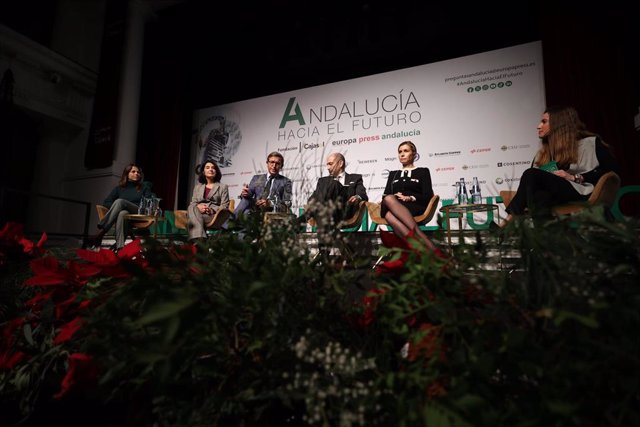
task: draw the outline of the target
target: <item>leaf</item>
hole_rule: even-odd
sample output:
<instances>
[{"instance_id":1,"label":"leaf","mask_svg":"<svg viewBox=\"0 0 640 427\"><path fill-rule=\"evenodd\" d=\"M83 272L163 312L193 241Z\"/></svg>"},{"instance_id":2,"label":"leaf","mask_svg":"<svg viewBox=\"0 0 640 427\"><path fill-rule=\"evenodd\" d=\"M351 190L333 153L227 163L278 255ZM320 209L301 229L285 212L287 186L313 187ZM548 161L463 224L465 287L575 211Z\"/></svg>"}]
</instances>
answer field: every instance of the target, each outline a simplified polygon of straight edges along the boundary
<instances>
[{"instance_id":1,"label":"leaf","mask_svg":"<svg viewBox=\"0 0 640 427\"><path fill-rule=\"evenodd\" d=\"M567 403L569 402L557 401L547 401L546 404L549 409L552 413L555 413L563 415L568 416L575 412L578 407L578 405Z\"/></svg>"},{"instance_id":2,"label":"leaf","mask_svg":"<svg viewBox=\"0 0 640 427\"><path fill-rule=\"evenodd\" d=\"M247 352L251 352L262 348L264 347L264 342L261 340L254 340L256 341L252 341L247 347Z\"/></svg>"},{"instance_id":3,"label":"leaf","mask_svg":"<svg viewBox=\"0 0 640 427\"><path fill-rule=\"evenodd\" d=\"M249 285L248 290L248 295L251 295L256 292L259 291L269 285L266 282L262 281L254 281Z\"/></svg>"},{"instance_id":4,"label":"leaf","mask_svg":"<svg viewBox=\"0 0 640 427\"><path fill-rule=\"evenodd\" d=\"M470 394L466 394L460 398L455 401L456 406L461 408L466 411L476 409L481 407L485 404L485 400L481 397L477 395Z\"/></svg>"},{"instance_id":5,"label":"leaf","mask_svg":"<svg viewBox=\"0 0 640 427\"><path fill-rule=\"evenodd\" d=\"M423 412L424 420L426 426L447 427L474 427L465 420L458 414L450 409L433 401L427 404Z\"/></svg>"},{"instance_id":6,"label":"leaf","mask_svg":"<svg viewBox=\"0 0 640 427\"><path fill-rule=\"evenodd\" d=\"M176 315L194 302L192 298L183 296L182 298L174 301L159 303L149 308L146 314L139 319L138 319L136 323L141 326L147 325L167 318Z\"/></svg>"},{"instance_id":7,"label":"leaf","mask_svg":"<svg viewBox=\"0 0 640 427\"><path fill-rule=\"evenodd\" d=\"M32 334L32 329L30 324L26 322L23 326L23 333L25 338L30 345L35 345Z\"/></svg>"},{"instance_id":8,"label":"leaf","mask_svg":"<svg viewBox=\"0 0 640 427\"><path fill-rule=\"evenodd\" d=\"M105 373L105 374L100 377L99 384L102 385L106 384L114 378L127 366L127 362L123 361L115 362Z\"/></svg>"},{"instance_id":9,"label":"leaf","mask_svg":"<svg viewBox=\"0 0 640 427\"><path fill-rule=\"evenodd\" d=\"M162 353L145 352L143 353L141 352L136 355L137 360L140 362L145 363L151 365L155 364L155 363L165 359L168 357L168 354Z\"/></svg>"},{"instance_id":10,"label":"leaf","mask_svg":"<svg viewBox=\"0 0 640 427\"><path fill-rule=\"evenodd\" d=\"M25 370L20 370L15 376L13 380L12 381L15 386L18 390L22 390L30 386L31 374L29 371Z\"/></svg>"},{"instance_id":11,"label":"leaf","mask_svg":"<svg viewBox=\"0 0 640 427\"><path fill-rule=\"evenodd\" d=\"M575 320L587 327L595 329L599 327L599 324L597 320L591 317L583 316L573 312L563 311L559 311L557 315L554 320L555 325L560 326L565 320L570 319Z\"/></svg>"},{"instance_id":12,"label":"leaf","mask_svg":"<svg viewBox=\"0 0 640 427\"><path fill-rule=\"evenodd\" d=\"M170 318L169 317L165 331L164 342L165 345L169 344L174 338L179 330L180 324L180 317L174 316Z\"/></svg>"}]
</instances>

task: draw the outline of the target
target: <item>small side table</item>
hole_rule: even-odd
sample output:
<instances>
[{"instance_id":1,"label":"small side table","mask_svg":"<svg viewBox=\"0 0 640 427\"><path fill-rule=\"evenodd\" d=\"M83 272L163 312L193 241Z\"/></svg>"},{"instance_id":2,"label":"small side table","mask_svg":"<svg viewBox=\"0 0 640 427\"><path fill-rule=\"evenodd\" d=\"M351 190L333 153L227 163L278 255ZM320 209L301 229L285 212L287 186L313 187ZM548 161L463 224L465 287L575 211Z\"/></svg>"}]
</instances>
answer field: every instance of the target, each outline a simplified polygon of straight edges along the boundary
<instances>
[{"instance_id":1,"label":"small side table","mask_svg":"<svg viewBox=\"0 0 640 427\"><path fill-rule=\"evenodd\" d=\"M287 212L265 212L263 218L264 224L279 225L283 225L287 223L292 221L296 217L292 214Z\"/></svg>"},{"instance_id":2,"label":"small side table","mask_svg":"<svg viewBox=\"0 0 640 427\"><path fill-rule=\"evenodd\" d=\"M449 248L451 250L451 214L459 214L458 219L458 228L460 234L462 230L462 220L463 216L470 212L487 212L495 210L498 210L498 205L494 204L452 204L440 207L439 211L445 214L447 221L447 236Z\"/></svg>"},{"instance_id":3,"label":"small side table","mask_svg":"<svg viewBox=\"0 0 640 427\"><path fill-rule=\"evenodd\" d=\"M158 216L138 214L128 214L124 217L135 227L141 229L145 229L152 225L154 226L154 232L153 236L155 240L157 237L158 222L164 221L166 219L164 217Z\"/></svg>"}]
</instances>

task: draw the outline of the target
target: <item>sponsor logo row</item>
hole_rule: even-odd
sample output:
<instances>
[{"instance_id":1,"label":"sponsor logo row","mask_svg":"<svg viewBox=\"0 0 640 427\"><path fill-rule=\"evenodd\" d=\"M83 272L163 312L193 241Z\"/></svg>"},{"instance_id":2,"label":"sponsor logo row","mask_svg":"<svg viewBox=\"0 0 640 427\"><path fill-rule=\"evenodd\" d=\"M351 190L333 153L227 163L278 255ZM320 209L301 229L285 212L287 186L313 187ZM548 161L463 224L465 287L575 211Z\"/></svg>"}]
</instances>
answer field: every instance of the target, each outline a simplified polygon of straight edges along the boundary
<instances>
[{"instance_id":1,"label":"sponsor logo row","mask_svg":"<svg viewBox=\"0 0 640 427\"><path fill-rule=\"evenodd\" d=\"M493 181L496 185L506 184L510 184L519 182L521 178L510 178L496 177ZM447 182L433 182L431 187L436 188L451 187L455 185ZM371 186L367 187L367 192L373 192L383 190L385 189L385 186ZM308 181L303 179L292 179L292 184L299 183L308 183ZM381 177L385 180L387 179L389 171L386 170L382 172ZM228 188L231 189L236 188L242 186L239 184L228 184ZM364 174L363 177L364 179L368 178L372 178L377 175L373 173L371 174ZM481 180L478 182L482 185L487 185L487 180Z\"/></svg>"},{"instance_id":2,"label":"sponsor logo row","mask_svg":"<svg viewBox=\"0 0 640 427\"><path fill-rule=\"evenodd\" d=\"M434 173L442 173L458 171L471 171L481 169L486 169L492 167L493 165L486 163L482 164L464 164L460 166L448 165L436 166L429 169ZM299 167L295 167L283 168L281 171L283 175L296 170L304 170L308 171L314 169L322 169L326 167L324 163L317 164L312 164ZM520 161L497 162L494 166L499 168L516 166L529 165L531 164L531 160L524 160ZM243 176L266 173L266 169L257 169L259 170L223 173L224 178L238 175ZM367 159L363 160L357 159L356 162L359 165L375 164L380 161L377 159ZM397 158L384 158L385 163L393 162L397 162ZM389 169L384 169L383 173Z\"/></svg>"},{"instance_id":3,"label":"sponsor logo row","mask_svg":"<svg viewBox=\"0 0 640 427\"><path fill-rule=\"evenodd\" d=\"M352 144L359 144L378 141L382 139L379 134L378 135L364 136L354 138L335 140L330 142L326 141L310 143L300 141L296 144L289 145L278 147L277 150L282 153L293 151L301 152L305 150L313 150L322 148L328 145L337 146L348 146ZM451 150L453 151L433 152L429 152L428 156L437 158L441 157L458 156L462 155L463 151L459 150ZM495 151L493 147L474 147L464 152L473 155L479 155ZM500 151L530 149L530 144L521 144L519 145L501 145Z\"/></svg>"}]
</instances>

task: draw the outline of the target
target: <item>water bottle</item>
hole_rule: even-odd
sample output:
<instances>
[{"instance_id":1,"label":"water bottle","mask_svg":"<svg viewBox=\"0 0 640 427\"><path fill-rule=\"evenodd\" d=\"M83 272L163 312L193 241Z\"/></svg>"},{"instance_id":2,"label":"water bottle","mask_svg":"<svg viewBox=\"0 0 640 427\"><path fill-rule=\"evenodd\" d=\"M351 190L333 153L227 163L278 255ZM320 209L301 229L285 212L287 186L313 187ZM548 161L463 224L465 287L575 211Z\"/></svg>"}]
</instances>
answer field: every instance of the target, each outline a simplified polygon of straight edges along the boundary
<instances>
[{"instance_id":1,"label":"water bottle","mask_svg":"<svg viewBox=\"0 0 640 427\"><path fill-rule=\"evenodd\" d=\"M162 211L159 206L160 202L163 199L154 197L153 200L153 206L152 215L157 217L160 216Z\"/></svg>"},{"instance_id":2,"label":"water bottle","mask_svg":"<svg viewBox=\"0 0 640 427\"><path fill-rule=\"evenodd\" d=\"M145 211L145 215L150 216L154 215L153 214L153 200L152 198L148 198L147 201Z\"/></svg>"},{"instance_id":3,"label":"water bottle","mask_svg":"<svg viewBox=\"0 0 640 427\"><path fill-rule=\"evenodd\" d=\"M461 187L460 204L468 204L469 199L465 181L464 182L464 178L460 178Z\"/></svg>"},{"instance_id":4,"label":"water bottle","mask_svg":"<svg viewBox=\"0 0 640 427\"><path fill-rule=\"evenodd\" d=\"M138 214L141 215L145 213L146 204L146 200L143 196L140 200L140 202L138 208Z\"/></svg>"},{"instance_id":5,"label":"water bottle","mask_svg":"<svg viewBox=\"0 0 640 427\"><path fill-rule=\"evenodd\" d=\"M481 190L480 189L478 179L477 177L473 177L471 192L472 196L472 203L475 204L481 204L482 202Z\"/></svg>"}]
</instances>

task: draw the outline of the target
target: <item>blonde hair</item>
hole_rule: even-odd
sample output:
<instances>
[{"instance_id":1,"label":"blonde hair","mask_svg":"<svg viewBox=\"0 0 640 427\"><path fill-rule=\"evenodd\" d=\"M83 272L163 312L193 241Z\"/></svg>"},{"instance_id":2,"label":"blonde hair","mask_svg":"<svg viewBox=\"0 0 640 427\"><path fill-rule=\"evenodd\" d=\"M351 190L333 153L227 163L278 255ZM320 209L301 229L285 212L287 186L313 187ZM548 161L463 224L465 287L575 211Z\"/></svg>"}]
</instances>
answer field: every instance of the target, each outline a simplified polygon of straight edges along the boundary
<instances>
[{"instance_id":1,"label":"blonde hair","mask_svg":"<svg viewBox=\"0 0 640 427\"><path fill-rule=\"evenodd\" d=\"M412 162L415 161L416 153L417 155L417 150L416 146L413 142L409 141L403 141L405 142L401 142L398 147L398 151L403 145L407 145L411 148L412 154Z\"/></svg>"}]
</instances>

